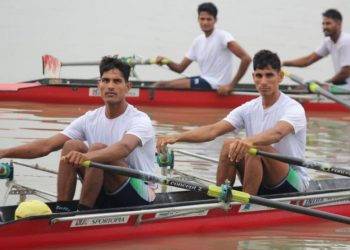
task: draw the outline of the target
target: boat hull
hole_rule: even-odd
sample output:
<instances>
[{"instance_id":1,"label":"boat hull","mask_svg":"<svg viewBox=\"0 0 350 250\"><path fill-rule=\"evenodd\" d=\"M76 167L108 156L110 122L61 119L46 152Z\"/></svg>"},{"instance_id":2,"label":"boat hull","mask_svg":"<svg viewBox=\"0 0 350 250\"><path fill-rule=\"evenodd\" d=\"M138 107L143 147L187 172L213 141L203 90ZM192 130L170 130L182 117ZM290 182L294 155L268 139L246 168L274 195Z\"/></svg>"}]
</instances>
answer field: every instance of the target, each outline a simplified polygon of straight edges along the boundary
<instances>
[{"instance_id":1,"label":"boat hull","mask_svg":"<svg viewBox=\"0 0 350 250\"><path fill-rule=\"evenodd\" d=\"M228 205L208 197L204 194L186 191L187 192L158 193L156 203L145 207L137 207L95 210L87 212L77 212L37 216L34 216L13 221L15 206L1 207L5 221L0 227L0 237L2 244L7 249L64 246L79 245L103 242L175 235L211 232L255 229L270 226L293 224L325 222L321 218L250 204L241 204L233 202ZM322 180L310 185L313 190L308 193L284 195L269 197L280 201L312 208L340 215L350 216L349 185L350 179ZM47 204L53 209L55 203Z\"/></svg>"},{"instance_id":2,"label":"boat hull","mask_svg":"<svg viewBox=\"0 0 350 250\"><path fill-rule=\"evenodd\" d=\"M257 94L252 84L241 85L244 87L238 88L236 93L228 96L219 96L216 91L212 90L171 89L158 89L147 87L150 83L135 82L135 86L131 89L127 98L128 102L134 105L168 107L213 108L234 108L244 103L257 97ZM35 102L48 103L71 104L82 104L99 105L103 104L96 86L96 81L88 80L75 80L60 79L56 81L48 79L35 82L12 84L0 84L0 101L7 101ZM289 91L286 86L282 91L289 93L296 99L302 103L306 111L350 112L350 110L337 103L303 92Z\"/></svg>"},{"instance_id":3,"label":"boat hull","mask_svg":"<svg viewBox=\"0 0 350 250\"><path fill-rule=\"evenodd\" d=\"M264 212L263 217L261 212L242 214L236 213L238 212L233 210L226 212L222 210L212 211L209 215L204 218L172 219L135 225L136 216L130 217L128 224L122 225L101 225L88 227L72 228L70 222L64 222L51 225L46 218L19 223L15 223L6 227L6 231L1 230L1 239L2 245L8 249L21 248L25 249L39 247L68 246L110 241L127 240L144 238L197 233L239 230L265 227L270 226L316 222L321 220L314 217L286 212L279 210ZM320 210L343 215L350 216L350 206L331 206Z\"/></svg>"}]
</instances>

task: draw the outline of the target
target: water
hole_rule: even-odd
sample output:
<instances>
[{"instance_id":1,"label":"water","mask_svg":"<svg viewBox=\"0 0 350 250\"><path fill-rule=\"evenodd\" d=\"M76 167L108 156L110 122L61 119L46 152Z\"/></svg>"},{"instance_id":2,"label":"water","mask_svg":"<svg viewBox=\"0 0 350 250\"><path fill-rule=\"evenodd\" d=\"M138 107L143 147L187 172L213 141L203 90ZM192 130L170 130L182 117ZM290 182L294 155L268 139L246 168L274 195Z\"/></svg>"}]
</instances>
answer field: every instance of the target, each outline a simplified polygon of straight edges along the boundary
<instances>
[{"instance_id":1,"label":"water","mask_svg":"<svg viewBox=\"0 0 350 250\"><path fill-rule=\"evenodd\" d=\"M350 249L350 238L348 234L350 227L339 223L323 222L310 225L288 225L276 227L270 227L239 231L186 235L171 237L158 237L150 239L139 239L131 241L122 241L86 246L71 247L62 249L122 249L160 249L164 250L197 249L331 249ZM0 102L0 148L19 145L34 139L45 138L58 132L77 116L94 107L92 106L60 105ZM309 113L308 118L308 132L307 159L331 163L338 167L350 168L348 164L350 160L350 144L347 136L350 132L350 115L346 113L334 114L332 118L324 117L324 113ZM138 107L150 115L157 134L172 133L179 132L219 120L228 113L228 109L198 109L194 110L174 108ZM17 182L54 193L56 192L56 177L57 176L21 167L15 169ZM176 155L175 169L215 181L216 164L188 156ZM173 148L184 150L205 155L214 158L218 158L219 150L224 139L232 135L226 135L211 142L198 144L178 143ZM42 166L57 171L59 153L55 152L46 157L33 160L23 160L23 162L38 163ZM308 170L313 178L337 178L333 175ZM1 181L0 192L1 198L5 189L3 181ZM8 202L15 204L18 200L11 196Z\"/></svg>"},{"instance_id":2,"label":"water","mask_svg":"<svg viewBox=\"0 0 350 250\"><path fill-rule=\"evenodd\" d=\"M57 1L35 0L1 0L0 5L0 28L2 36L0 46L0 82L25 81L42 77L41 55L49 53L56 56L65 62L99 60L103 55L118 54L124 56L136 54L148 57L163 55L175 60L181 60L189 47L194 37L201 33L197 21L196 7L203 1L193 0L155 0L145 1L131 0L127 1L105 0L63 0ZM213 2L218 6L219 11L217 27L229 31L251 55L264 48L278 52L282 59L290 59L309 53L318 47L323 37L321 30L321 13L329 7L338 8L344 15L343 29L350 33L350 22L348 15L350 4L349 0L292 0L268 0L260 1L218 0ZM326 80L333 74L330 57L306 69L294 69L291 71L309 80ZM144 78L157 79L173 78L178 76L156 66L147 66L139 70ZM63 70L63 77L94 77L98 74L97 67L80 68L72 67ZM190 75L198 73L198 67L193 64L185 73ZM251 82L251 68L242 81Z\"/></svg>"},{"instance_id":3,"label":"water","mask_svg":"<svg viewBox=\"0 0 350 250\"><path fill-rule=\"evenodd\" d=\"M0 46L0 83L31 80L42 77L41 55L50 53L65 62L99 60L103 55L118 54L125 56L136 54L146 57L153 57L163 55L175 60L181 60L195 36L201 33L196 20L196 7L203 1L173 0L128 1L106 0L66 0L56 1L34 0L1 0L0 5L0 28L2 36ZM328 8L338 8L344 15L343 30L350 32L350 23L348 15L350 7L350 1L346 0L282 0L246 1L232 0L216 0L219 11L217 27L224 29L232 33L239 43L252 55L263 47L277 52L282 59L290 59L310 53L320 44L323 37L321 30L321 13ZM239 232L226 232L217 234L191 235L112 243L105 245L91 246L91 249L194 249L350 249L348 233L350 229L334 222L300 227L291 226ZM51 105L0 102L0 147L16 146L34 139L47 137L61 130L74 118L92 107L88 106ZM339 167L348 167L350 147L348 137L350 133L350 118L348 114L309 114L307 158L324 162L329 162ZM178 132L215 121L223 117L229 111L212 109L194 110L140 107L150 114L158 134ZM20 181L55 193L55 176L22 168L16 170L16 179ZM178 169L214 180L215 168L213 164L193 158L177 155L176 164ZM290 71L303 77L307 80L315 79L323 81L333 74L331 59L327 58L305 69L290 69ZM217 158L224 136L210 143L196 144L177 143L176 148L206 155ZM158 66L145 66L137 69L141 77L152 80L180 77ZM94 77L98 74L97 67L71 68L62 69L61 77ZM56 170L59 152L39 159L25 161L39 164ZM184 72L189 75L198 74L198 68L194 63ZM323 173L309 171L314 178L324 178L335 177ZM251 82L251 67L242 81ZM0 187L0 196L4 191L3 185Z\"/></svg>"}]
</instances>

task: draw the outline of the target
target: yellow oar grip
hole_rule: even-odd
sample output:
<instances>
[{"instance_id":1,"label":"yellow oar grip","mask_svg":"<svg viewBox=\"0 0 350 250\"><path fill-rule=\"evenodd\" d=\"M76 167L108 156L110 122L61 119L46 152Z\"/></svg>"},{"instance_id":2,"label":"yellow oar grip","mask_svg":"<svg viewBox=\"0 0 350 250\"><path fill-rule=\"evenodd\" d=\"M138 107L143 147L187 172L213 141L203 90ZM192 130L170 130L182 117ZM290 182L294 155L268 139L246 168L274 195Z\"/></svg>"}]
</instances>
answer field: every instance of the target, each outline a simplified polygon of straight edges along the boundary
<instances>
[{"instance_id":1,"label":"yellow oar grip","mask_svg":"<svg viewBox=\"0 0 350 250\"><path fill-rule=\"evenodd\" d=\"M0 167L0 175L6 176L7 174L7 169L5 167L1 166Z\"/></svg>"},{"instance_id":2,"label":"yellow oar grip","mask_svg":"<svg viewBox=\"0 0 350 250\"><path fill-rule=\"evenodd\" d=\"M232 190L232 196L231 201L239 202L245 204L250 202L250 194L247 193L234 190ZM222 191L221 187L212 184L208 186L208 191L207 195L211 197L215 197L217 198L221 197Z\"/></svg>"},{"instance_id":3,"label":"yellow oar grip","mask_svg":"<svg viewBox=\"0 0 350 250\"><path fill-rule=\"evenodd\" d=\"M283 70L284 75L289 77L290 75L290 74L287 70L283 69L282 72Z\"/></svg>"},{"instance_id":4,"label":"yellow oar grip","mask_svg":"<svg viewBox=\"0 0 350 250\"><path fill-rule=\"evenodd\" d=\"M172 61L168 59L164 59L160 62L162 62L162 64L170 64L171 62Z\"/></svg>"},{"instance_id":5,"label":"yellow oar grip","mask_svg":"<svg viewBox=\"0 0 350 250\"><path fill-rule=\"evenodd\" d=\"M84 161L81 165L82 167L86 167L86 168L90 167L90 165L91 161L89 160Z\"/></svg>"},{"instance_id":6,"label":"yellow oar grip","mask_svg":"<svg viewBox=\"0 0 350 250\"><path fill-rule=\"evenodd\" d=\"M317 93L320 88L320 87L317 83L313 82L309 83L309 87L308 85L310 91L313 93Z\"/></svg>"},{"instance_id":7,"label":"yellow oar grip","mask_svg":"<svg viewBox=\"0 0 350 250\"><path fill-rule=\"evenodd\" d=\"M249 148L248 150L248 154L253 155L257 155L258 149L254 148Z\"/></svg>"}]
</instances>

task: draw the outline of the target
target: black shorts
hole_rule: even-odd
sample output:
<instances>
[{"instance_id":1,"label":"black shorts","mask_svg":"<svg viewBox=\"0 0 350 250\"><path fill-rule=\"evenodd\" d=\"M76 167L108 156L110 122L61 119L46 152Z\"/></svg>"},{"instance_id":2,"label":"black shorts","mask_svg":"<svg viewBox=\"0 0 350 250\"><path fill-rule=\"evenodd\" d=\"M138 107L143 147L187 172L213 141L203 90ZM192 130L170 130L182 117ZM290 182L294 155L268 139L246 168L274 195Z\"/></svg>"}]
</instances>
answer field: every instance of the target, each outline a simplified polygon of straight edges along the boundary
<instances>
[{"instance_id":1,"label":"black shorts","mask_svg":"<svg viewBox=\"0 0 350 250\"><path fill-rule=\"evenodd\" d=\"M294 170L292 165L290 165L288 174L280 183L273 187L265 187L261 185L258 192L258 195L264 195L277 194L284 193L299 192L303 191L303 189L304 185L299 173L298 173Z\"/></svg>"},{"instance_id":2,"label":"black shorts","mask_svg":"<svg viewBox=\"0 0 350 250\"><path fill-rule=\"evenodd\" d=\"M116 193L114 194L110 194L106 192L106 191L102 189L96 201L95 206L94 208L98 209L109 208L122 207L135 206L148 205L153 203L144 199L137 193L133 187L130 182L130 177L127 182L128 182L123 188Z\"/></svg>"},{"instance_id":3,"label":"black shorts","mask_svg":"<svg viewBox=\"0 0 350 250\"><path fill-rule=\"evenodd\" d=\"M195 77L190 77L191 89L212 89L211 85L204 79L202 77L198 76L193 76Z\"/></svg>"}]
</instances>

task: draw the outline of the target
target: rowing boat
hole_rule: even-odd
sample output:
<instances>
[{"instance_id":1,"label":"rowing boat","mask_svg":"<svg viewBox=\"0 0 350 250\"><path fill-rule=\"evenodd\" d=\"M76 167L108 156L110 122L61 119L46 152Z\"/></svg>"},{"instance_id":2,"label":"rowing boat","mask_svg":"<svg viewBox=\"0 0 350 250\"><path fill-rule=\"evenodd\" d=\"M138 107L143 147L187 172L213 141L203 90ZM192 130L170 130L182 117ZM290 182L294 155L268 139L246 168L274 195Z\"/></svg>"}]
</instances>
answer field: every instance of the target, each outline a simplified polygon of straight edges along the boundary
<instances>
[{"instance_id":1,"label":"rowing boat","mask_svg":"<svg viewBox=\"0 0 350 250\"><path fill-rule=\"evenodd\" d=\"M102 101L97 86L97 79L69 79L60 77L61 66L96 66L100 63L97 61L83 62L62 62L57 58L51 55L42 56L43 72L45 78L21 83L4 83L0 84L0 101L7 101L35 102L48 103L73 104L84 104L101 105ZM141 81L135 71L135 65L148 65L155 64L155 59L144 59L139 56L121 57L121 59L132 67L131 73L132 81L132 87L129 92L127 97L127 101L134 105L166 107L219 108L234 108L258 96L254 84L248 83L242 83L237 86L233 94L226 96L219 96L215 90L175 89L165 88L154 88L151 81ZM342 102L339 97L326 98L321 94L314 94L309 91L306 86L302 90L296 85L281 85L280 90L302 103L305 109L311 111L350 112L350 107L346 102ZM338 95L349 100L350 96L350 91L339 88L335 89ZM300 84L301 79L292 74L288 73L289 77ZM303 81L301 85L307 85Z\"/></svg>"},{"instance_id":2,"label":"rowing boat","mask_svg":"<svg viewBox=\"0 0 350 250\"><path fill-rule=\"evenodd\" d=\"M242 205L236 202L228 204L219 202L200 193L186 192L159 193L154 204L146 207L134 207L92 211L88 213L78 212L30 217L13 221L15 206L2 207L3 222L0 226L0 234L2 245L11 248L20 248L54 246L95 243L100 242L150 237L159 237L169 235L222 231L229 230L238 230L285 224L316 222L322 220L310 216L291 213L286 211L257 206L250 204ZM350 207L349 196L350 189L349 180L343 179L331 180L314 182L310 191L304 194L283 195L276 197L268 197L281 201L316 208L333 213L350 216ZM55 203L49 203L50 208L54 207ZM322 191L318 189L322 186Z\"/></svg>"},{"instance_id":3,"label":"rowing boat","mask_svg":"<svg viewBox=\"0 0 350 250\"><path fill-rule=\"evenodd\" d=\"M169 107L218 108L234 108L258 96L253 84L239 84L234 93L228 96L219 96L215 90L172 89L164 88L154 88L150 86L152 82L135 80L132 87L127 96L127 101L133 105ZM97 80L87 79L59 79L45 78L22 83L6 83L0 84L0 101L10 101L33 102L48 103L71 104L82 104L101 105L102 101L97 86ZM295 85L281 85L281 90L302 103L306 111L348 112L350 112L350 110L340 104L318 95L311 94L305 90L298 90ZM350 98L350 93L343 93L338 97L346 98Z\"/></svg>"},{"instance_id":4,"label":"rowing boat","mask_svg":"<svg viewBox=\"0 0 350 250\"><path fill-rule=\"evenodd\" d=\"M253 203L243 204L236 202L224 202L200 192L188 191L178 191L158 194L154 204L145 206L96 210L85 212L75 212L45 215L40 215L14 220L15 206L1 206L1 213L0 236L2 245L8 249L45 247L81 245L101 242L184 234L249 229L288 224L297 224L324 221L321 218L258 205ZM276 195L263 197L270 201L277 201L287 206L291 204L299 206L346 216L350 216L350 179L325 179L311 182L308 192ZM20 185L12 180L7 181L12 182L13 186L19 188L17 193L21 194L28 192L32 194L37 191ZM55 208L55 202L48 202L49 208Z\"/></svg>"}]
</instances>

